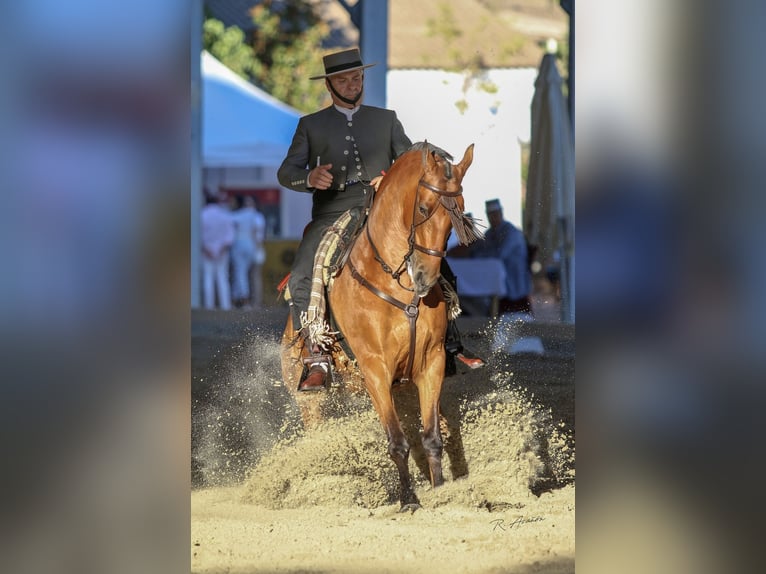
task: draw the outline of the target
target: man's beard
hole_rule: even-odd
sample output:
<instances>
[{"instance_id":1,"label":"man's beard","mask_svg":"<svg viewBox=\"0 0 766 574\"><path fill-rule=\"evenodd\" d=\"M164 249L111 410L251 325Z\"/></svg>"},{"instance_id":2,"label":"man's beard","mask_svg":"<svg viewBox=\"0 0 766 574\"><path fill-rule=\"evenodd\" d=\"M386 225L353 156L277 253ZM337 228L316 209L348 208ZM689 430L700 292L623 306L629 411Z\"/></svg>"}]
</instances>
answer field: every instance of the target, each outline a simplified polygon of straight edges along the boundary
<instances>
[{"instance_id":1,"label":"man's beard","mask_svg":"<svg viewBox=\"0 0 766 574\"><path fill-rule=\"evenodd\" d=\"M349 105L355 106L360 99L363 93L363 87L359 92L354 99L350 99L343 96L337 92L332 84L332 82L328 80L329 87L333 94L339 99L345 103Z\"/></svg>"}]
</instances>

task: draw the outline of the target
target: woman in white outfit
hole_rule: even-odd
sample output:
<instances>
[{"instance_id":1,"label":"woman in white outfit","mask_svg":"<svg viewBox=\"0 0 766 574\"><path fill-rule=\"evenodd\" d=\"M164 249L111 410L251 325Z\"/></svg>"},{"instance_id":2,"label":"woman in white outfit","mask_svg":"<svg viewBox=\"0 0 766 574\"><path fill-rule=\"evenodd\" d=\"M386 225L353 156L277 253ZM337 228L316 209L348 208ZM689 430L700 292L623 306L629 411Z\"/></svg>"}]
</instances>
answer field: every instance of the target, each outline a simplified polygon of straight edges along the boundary
<instances>
[{"instance_id":1,"label":"woman in white outfit","mask_svg":"<svg viewBox=\"0 0 766 574\"><path fill-rule=\"evenodd\" d=\"M251 195L239 199L240 208L232 214L236 229L236 235L232 250L233 277L232 290L232 296L236 305L241 306L257 306L261 305L262 292L261 267L265 259L263 244L265 236L265 218L257 209L255 200ZM251 275L253 279L251 289Z\"/></svg>"}]
</instances>

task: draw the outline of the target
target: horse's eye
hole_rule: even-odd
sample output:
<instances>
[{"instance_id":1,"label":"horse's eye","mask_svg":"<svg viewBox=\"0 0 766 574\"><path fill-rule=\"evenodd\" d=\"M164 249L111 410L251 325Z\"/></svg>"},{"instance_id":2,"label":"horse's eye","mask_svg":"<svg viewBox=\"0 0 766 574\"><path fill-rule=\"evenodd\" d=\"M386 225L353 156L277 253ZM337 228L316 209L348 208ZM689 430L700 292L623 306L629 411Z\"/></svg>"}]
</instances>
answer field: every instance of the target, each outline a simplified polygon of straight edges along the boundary
<instances>
[{"instance_id":1,"label":"horse's eye","mask_svg":"<svg viewBox=\"0 0 766 574\"><path fill-rule=\"evenodd\" d=\"M418 209L419 209L420 214L424 217L427 217L428 215L428 210L426 206L422 205L420 205Z\"/></svg>"}]
</instances>

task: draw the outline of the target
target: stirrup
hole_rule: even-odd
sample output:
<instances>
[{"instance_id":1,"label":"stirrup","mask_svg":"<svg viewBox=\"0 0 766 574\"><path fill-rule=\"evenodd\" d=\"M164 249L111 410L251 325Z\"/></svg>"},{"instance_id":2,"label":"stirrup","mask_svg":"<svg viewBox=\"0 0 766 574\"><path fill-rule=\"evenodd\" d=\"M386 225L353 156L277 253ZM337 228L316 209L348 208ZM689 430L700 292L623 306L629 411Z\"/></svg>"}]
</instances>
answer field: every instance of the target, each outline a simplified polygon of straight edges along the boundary
<instances>
[{"instance_id":1,"label":"stirrup","mask_svg":"<svg viewBox=\"0 0 766 574\"><path fill-rule=\"evenodd\" d=\"M337 386L335 383L332 356L328 354L313 353L309 356L301 359L304 366L299 382L299 386L306 378L310 369L317 364L325 368L326 374L326 387L333 387Z\"/></svg>"}]
</instances>

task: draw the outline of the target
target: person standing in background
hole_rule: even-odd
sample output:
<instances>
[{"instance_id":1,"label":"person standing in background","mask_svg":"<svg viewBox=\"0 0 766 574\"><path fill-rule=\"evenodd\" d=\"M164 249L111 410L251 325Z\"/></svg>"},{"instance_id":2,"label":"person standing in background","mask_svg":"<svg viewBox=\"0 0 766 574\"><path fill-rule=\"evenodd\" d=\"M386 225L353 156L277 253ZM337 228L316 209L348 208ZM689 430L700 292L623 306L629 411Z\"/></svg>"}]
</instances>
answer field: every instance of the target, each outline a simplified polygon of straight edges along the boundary
<instances>
[{"instance_id":1,"label":"person standing in background","mask_svg":"<svg viewBox=\"0 0 766 574\"><path fill-rule=\"evenodd\" d=\"M483 240L475 242L468 249L470 257L491 257L501 259L506 271L506 296L499 300L499 313L525 313L532 314L530 295L532 288L532 280L529 262L527 241L522 231L511 223L503 218L502 207L498 198L486 201L486 212L489 225L489 229L485 232Z\"/></svg>"},{"instance_id":2,"label":"person standing in background","mask_svg":"<svg viewBox=\"0 0 766 574\"><path fill-rule=\"evenodd\" d=\"M205 309L215 309L216 290L220 309L225 310L231 309L230 279L229 274L230 249L235 237L235 227L230 211L223 205L221 199L208 196L206 205L201 212L201 229L203 280L203 300Z\"/></svg>"},{"instance_id":3,"label":"person standing in background","mask_svg":"<svg viewBox=\"0 0 766 574\"><path fill-rule=\"evenodd\" d=\"M233 268L232 293L234 304L238 307L260 306L262 294L261 267L265 258L263 243L265 236L265 218L257 209L255 200L252 196L238 197L239 208L231 215L237 229L231 252ZM251 276L253 280L251 285Z\"/></svg>"}]
</instances>

